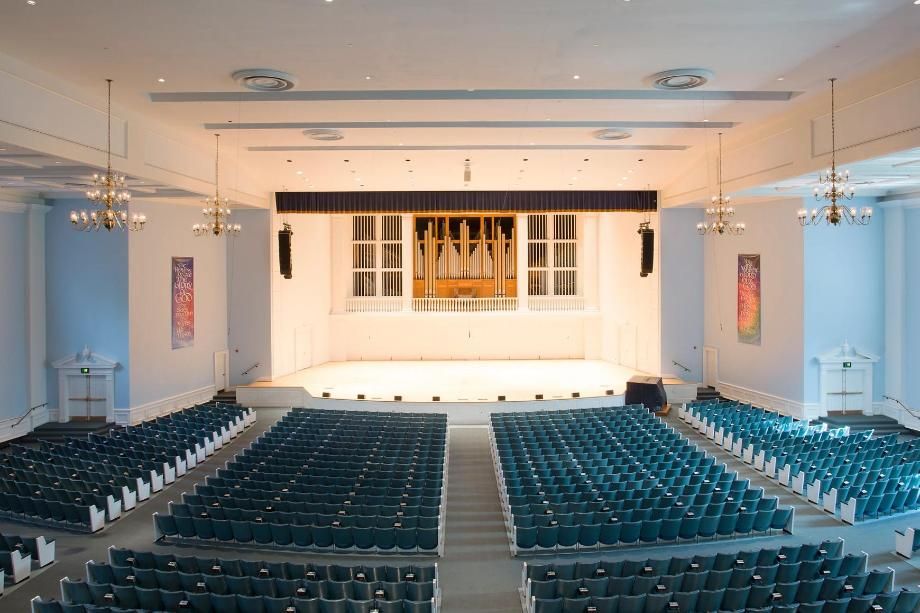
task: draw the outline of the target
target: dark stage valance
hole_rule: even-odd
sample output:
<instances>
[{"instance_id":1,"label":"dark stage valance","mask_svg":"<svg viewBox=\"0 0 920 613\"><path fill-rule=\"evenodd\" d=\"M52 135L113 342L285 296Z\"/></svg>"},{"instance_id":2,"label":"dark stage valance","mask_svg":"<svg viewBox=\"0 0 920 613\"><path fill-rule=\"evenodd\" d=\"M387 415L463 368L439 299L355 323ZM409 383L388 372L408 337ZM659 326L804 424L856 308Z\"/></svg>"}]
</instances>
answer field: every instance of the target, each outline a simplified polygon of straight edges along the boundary
<instances>
[{"instance_id":1,"label":"dark stage valance","mask_svg":"<svg viewBox=\"0 0 920 613\"><path fill-rule=\"evenodd\" d=\"M276 205L278 213L389 213L532 212L616 212L657 210L657 192L651 191L385 191L377 192L276 192Z\"/></svg>"}]
</instances>

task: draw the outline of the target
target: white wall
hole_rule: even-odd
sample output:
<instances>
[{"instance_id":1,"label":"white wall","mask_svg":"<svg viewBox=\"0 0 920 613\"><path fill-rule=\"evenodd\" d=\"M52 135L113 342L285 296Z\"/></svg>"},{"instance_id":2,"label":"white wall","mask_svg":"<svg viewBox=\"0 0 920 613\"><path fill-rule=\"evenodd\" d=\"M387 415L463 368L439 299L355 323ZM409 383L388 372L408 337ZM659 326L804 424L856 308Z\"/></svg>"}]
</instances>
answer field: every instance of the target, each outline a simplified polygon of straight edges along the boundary
<instances>
[{"instance_id":1,"label":"white wall","mask_svg":"<svg viewBox=\"0 0 920 613\"><path fill-rule=\"evenodd\" d=\"M584 359L586 339L598 333L599 315L595 313L546 313L524 312L494 313L410 313L344 314L331 316L332 361L368 360L509 359Z\"/></svg>"},{"instance_id":2,"label":"white wall","mask_svg":"<svg viewBox=\"0 0 920 613\"><path fill-rule=\"evenodd\" d=\"M661 372L692 382L702 382L702 360L704 305L704 246L707 239L696 232L696 224L703 220L703 211L699 209L669 208L660 212L661 320ZM687 372L672 362L676 361L691 370Z\"/></svg>"},{"instance_id":3,"label":"white wall","mask_svg":"<svg viewBox=\"0 0 920 613\"><path fill-rule=\"evenodd\" d=\"M747 223L747 231L742 237L712 236L706 238L704 250L705 274L705 344L717 349L719 365L718 379L724 393L754 401L758 404L787 409L790 405L800 411L804 388L803 293L804 242L803 231L795 217L802 200L787 199L739 206L736 218ZM738 254L760 254L762 286L762 344L758 346L739 343L737 337L737 258Z\"/></svg>"},{"instance_id":4,"label":"white wall","mask_svg":"<svg viewBox=\"0 0 920 613\"><path fill-rule=\"evenodd\" d=\"M26 213L0 210L0 295L0 345L5 356L4 365L0 370L0 420L21 415L29 406L29 372L27 356L29 352L27 320L28 294L27 221Z\"/></svg>"},{"instance_id":5,"label":"white wall","mask_svg":"<svg viewBox=\"0 0 920 613\"><path fill-rule=\"evenodd\" d=\"M660 255L659 243L660 235L657 213L652 215L652 226L656 231L656 250L653 273L644 278L639 276L640 268L641 239L637 231L640 222L645 219L645 215L638 213L604 213L599 216L598 247L599 307L603 319L601 325L602 344L601 357L606 360L649 373L660 374L661 353L659 311Z\"/></svg>"},{"instance_id":6,"label":"white wall","mask_svg":"<svg viewBox=\"0 0 920 613\"><path fill-rule=\"evenodd\" d=\"M905 232L905 303L904 316L905 328L903 332L905 358L903 370L904 402L912 408L920 410L920 348L920 243L916 239L920 230L920 208L909 208L904 210ZM920 205L920 198L913 203L915 207ZM915 419L915 427L920 425Z\"/></svg>"},{"instance_id":7,"label":"white wall","mask_svg":"<svg viewBox=\"0 0 920 613\"><path fill-rule=\"evenodd\" d=\"M294 234L292 242L292 279L284 279L279 273L277 248L272 248L271 282L272 286L272 376L277 377L328 361L330 344L329 327L331 272L331 215L289 215L284 218L291 224ZM273 237L281 227L283 216L273 215Z\"/></svg>"},{"instance_id":8,"label":"white wall","mask_svg":"<svg viewBox=\"0 0 920 613\"><path fill-rule=\"evenodd\" d=\"M130 403L132 410L150 405L172 404L171 398L179 396L189 397L185 404L211 396L214 383L214 353L227 349L227 238L195 237L190 227L202 219L201 210L196 207L147 202L135 206L146 213L149 221L143 232L130 233L128 254L130 322ZM193 346L173 350L171 344L171 259L174 255L194 257L195 305L195 337Z\"/></svg>"},{"instance_id":9,"label":"white wall","mask_svg":"<svg viewBox=\"0 0 920 613\"><path fill-rule=\"evenodd\" d=\"M807 228L804 232L805 266L804 271L804 350L805 364L804 399L806 403L819 402L819 364L816 357L839 347L846 339L854 348L879 356L884 354L885 283L884 266L884 211L874 206L875 217L867 227L844 224L840 226ZM880 401L883 393L885 360L874 365L873 400ZM873 198L851 203L858 208L874 205Z\"/></svg>"},{"instance_id":10,"label":"white wall","mask_svg":"<svg viewBox=\"0 0 920 613\"><path fill-rule=\"evenodd\" d=\"M230 356L230 382L233 386L252 382L260 378L269 378L271 373L271 287L273 276L279 274L272 266L272 251L277 250L275 237L271 231L271 212L267 210L235 210L233 216L235 222L242 224L243 229L240 235L232 239L228 247L227 260L228 320ZM260 364L245 376L241 374L256 364Z\"/></svg>"},{"instance_id":11,"label":"white wall","mask_svg":"<svg viewBox=\"0 0 920 613\"><path fill-rule=\"evenodd\" d=\"M86 199L56 200L46 218L46 251L47 353L49 362L75 354L88 345L92 351L120 363L115 372L115 409L127 409L130 403L130 367L128 289L129 250L127 233L102 231L89 233L75 231L69 220L70 209L86 209ZM49 407L59 409L57 372L49 366L47 384Z\"/></svg>"}]
</instances>

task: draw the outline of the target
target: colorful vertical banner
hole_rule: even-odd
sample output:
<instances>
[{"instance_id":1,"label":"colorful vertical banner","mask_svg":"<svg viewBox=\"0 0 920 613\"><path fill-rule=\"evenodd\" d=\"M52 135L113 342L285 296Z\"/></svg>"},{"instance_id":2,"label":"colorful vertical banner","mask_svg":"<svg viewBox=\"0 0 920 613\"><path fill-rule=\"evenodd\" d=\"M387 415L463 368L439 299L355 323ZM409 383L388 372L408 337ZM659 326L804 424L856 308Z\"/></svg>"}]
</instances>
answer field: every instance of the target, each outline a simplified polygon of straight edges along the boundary
<instances>
[{"instance_id":1,"label":"colorful vertical banner","mask_svg":"<svg viewBox=\"0 0 920 613\"><path fill-rule=\"evenodd\" d=\"M738 342L756 345L761 345L762 330L761 269L761 255L738 254L737 322Z\"/></svg>"},{"instance_id":2,"label":"colorful vertical banner","mask_svg":"<svg viewBox=\"0 0 920 613\"><path fill-rule=\"evenodd\" d=\"M194 342L195 329L194 308L194 259L190 257L172 257L172 349L192 346Z\"/></svg>"}]
</instances>

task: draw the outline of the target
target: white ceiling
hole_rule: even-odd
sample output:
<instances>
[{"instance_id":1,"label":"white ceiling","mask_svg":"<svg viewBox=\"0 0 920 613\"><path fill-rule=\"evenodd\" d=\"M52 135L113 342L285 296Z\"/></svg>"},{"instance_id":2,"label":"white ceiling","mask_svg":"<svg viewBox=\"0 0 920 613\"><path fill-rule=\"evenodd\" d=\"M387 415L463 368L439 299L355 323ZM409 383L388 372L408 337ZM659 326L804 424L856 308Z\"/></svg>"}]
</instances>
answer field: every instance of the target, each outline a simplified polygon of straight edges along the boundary
<instances>
[{"instance_id":1,"label":"white ceiling","mask_svg":"<svg viewBox=\"0 0 920 613\"><path fill-rule=\"evenodd\" d=\"M80 164L75 164L65 159L0 142L0 197L5 191L16 192L36 192L49 199L63 198L83 194L91 187L93 174L105 170ZM128 177L130 190L135 199L165 198L176 199L199 203L201 199L198 195L137 177Z\"/></svg>"},{"instance_id":2,"label":"white ceiling","mask_svg":"<svg viewBox=\"0 0 920 613\"><path fill-rule=\"evenodd\" d=\"M0 52L68 80L103 99L105 77L115 78L115 102L174 125L208 147L213 132L205 124L223 125L224 160L245 165L269 179L280 190L463 189L463 160L471 159L472 189L633 189L664 186L703 151L714 151L715 133L702 122L750 123L784 111L789 101L621 99L622 90L649 90L645 77L662 70L694 65L712 70L715 78L699 92L787 92L804 96L826 90L826 77L859 74L915 47L920 39L920 8L908 0L779 0L741 3L736 0L332 0L200 0L196 2L93 0L78 3L65 0L0 0ZM151 94L245 92L229 77L236 69L271 67L297 76L296 92L413 90L407 98L423 98L433 90L452 90L443 100L381 100L385 95L367 93L368 100L302 101L154 102ZM344 140L325 144L305 138L302 127L233 130L232 125L281 123L337 125L376 122L378 126L343 127ZM593 130L636 122L689 122L697 127L638 127L626 141L604 142L592 138ZM473 99L486 89L535 89L532 97L517 100ZM536 122L537 126L470 127L481 121ZM612 90L611 99L585 99L588 90ZM460 127L438 126L431 122L459 122ZM400 121L421 127L385 126ZM316 151L270 149L319 147ZM559 122L595 122L574 127Z\"/></svg>"}]
</instances>

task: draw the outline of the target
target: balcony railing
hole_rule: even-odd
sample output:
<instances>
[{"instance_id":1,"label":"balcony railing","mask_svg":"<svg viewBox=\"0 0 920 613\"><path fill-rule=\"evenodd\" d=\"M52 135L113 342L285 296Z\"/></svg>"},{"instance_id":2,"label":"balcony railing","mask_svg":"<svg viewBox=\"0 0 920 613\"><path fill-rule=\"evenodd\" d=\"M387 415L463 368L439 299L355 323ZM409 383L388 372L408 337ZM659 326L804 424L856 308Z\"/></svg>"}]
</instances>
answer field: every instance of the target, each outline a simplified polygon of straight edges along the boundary
<instances>
[{"instance_id":1,"label":"balcony railing","mask_svg":"<svg viewBox=\"0 0 920 613\"><path fill-rule=\"evenodd\" d=\"M478 312L515 311L518 307L518 300L514 297L484 297L480 298L466 297L458 297L454 298L414 298L412 303L414 312Z\"/></svg>"},{"instance_id":2,"label":"balcony railing","mask_svg":"<svg viewBox=\"0 0 920 613\"><path fill-rule=\"evenodd\" d=\"M402 297L354 297L352 298L347 298L345 304L345 311L348 313L367 313L390 312L397 312L402 310L403 301Z\"/></svg>"},{"instance_id":3,"label":"balcony railing","mask_svg":"<svg viewBox=\"0 0 920 613\"><path fill-rule=\"evenodd\" d=\"M412 298L410 312L431 313L509 312L518 311L520 301L515 297L457 297L453 298ZM387 313L402 312L404 307L403 297L354 297L345 299L345 313ZM530 311L541 312L577 312L586 310L584 298L580 296L529 296L527 300L527 307Z\"/></svg>"},{"instance_id":4,"label":"balcony railing","mask_svg":"<svg viewBox=\"0 0 920 613\"><path fill-rule=\"evenodd\" d=\"M580 296L530 296L527 300L528 310L535 311L550 311L555 312L582 311L585 309L584 298Z\"/></svg>"}]
</instances>

